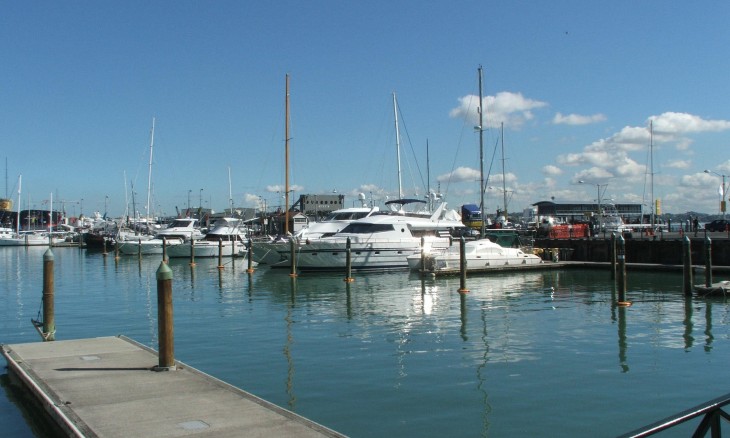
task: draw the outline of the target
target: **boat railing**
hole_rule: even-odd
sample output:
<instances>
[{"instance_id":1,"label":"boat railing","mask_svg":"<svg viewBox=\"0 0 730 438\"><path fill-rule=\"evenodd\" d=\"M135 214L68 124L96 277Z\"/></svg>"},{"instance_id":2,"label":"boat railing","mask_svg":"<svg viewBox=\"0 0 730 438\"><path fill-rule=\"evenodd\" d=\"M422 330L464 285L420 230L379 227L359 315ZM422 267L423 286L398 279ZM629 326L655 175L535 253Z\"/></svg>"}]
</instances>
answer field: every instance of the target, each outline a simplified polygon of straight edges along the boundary
<instances>
[{"instance_id":1,"label":"boat railing","mask_svg":"<svg viewBox=\"0 0 730 438\"><path fill-rule=\"evenodd\" d=\"M722 436L721 429L721 420L730 421L730 416L722 409L730 403L730 393L698 405L689 409L671 416L647 426L620 436L623 438L637 438L650 436L667 430L680 425L694 419L702 418L699 424L692 435L695 437L705 437L709 431L713 437L718 437Z\"/></svg>"}]
</instances>

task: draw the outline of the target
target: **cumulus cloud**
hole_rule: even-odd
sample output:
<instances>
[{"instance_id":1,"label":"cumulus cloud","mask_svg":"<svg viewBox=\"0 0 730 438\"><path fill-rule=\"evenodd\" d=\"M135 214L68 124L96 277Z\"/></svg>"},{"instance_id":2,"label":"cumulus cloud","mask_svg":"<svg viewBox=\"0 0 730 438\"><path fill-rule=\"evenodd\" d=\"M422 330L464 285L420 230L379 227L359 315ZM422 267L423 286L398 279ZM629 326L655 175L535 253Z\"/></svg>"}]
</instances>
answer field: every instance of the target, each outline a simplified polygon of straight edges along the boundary
<instances>
[{"instance_id":1,"label":"cumulus cloud","mask_svg":"<svg viewBox=\"0 0 730 438\"><path fill-rule=\"evenodd\" d=\"M487 127L498 127L500 123L504 123L506 127L513 129L519 129L525 122L534 118L532 110L547 106L547 103L527 98L520 93L505 92L498 92L495 96L485 96L482 107L485 109L484 114L484 120ZM465 118L475 126L479 124L480 119L478 110L479 102L479 96L468 95L458 99L460 104L450 111L450 117L455 118Z\"/></svg>"},{"instance_id":2,"label":"cumulus cloud","mask_svg":"<svg viewBox=\"0 0 730 438\"><path fill-rule=\"evenodd\" d=\"M686 160L672 160L665 164L664 166L669 168L682 169L686 169L690 167L691 163L690 161Z\"/></svg>"},{"instance_id":3,"label":"cumulus cloud","mask_svg":"<svg viewBox=\"0 0 730 438\"><path fill-rule=\"evenodd\" d=\"M556 113L553 119L553 124L578 125L585 125L605 121L606 117L602 114L587 115L589 116L574 114L564 115L560 113Z\"/></svg>"},{"instance_id":4,"label":"cumulus cloud","mask_svg":"<svg viewBox=\"0 0 730 438\"><path fill-rule=\"evenodd\" d=\"M720 120L705 120L698 116L686 113L666 112L660 115L648 117L653 125L654 134L682 135L680 134L703 132L718 132L730 129L730 121Z\"/></svg>"},{"instance_id":5,"label":"cumulus cloud","mask_svg":"<svg viewBox=\"0 0 730 438\"><path fill-rule=\"evenodd\" d=\"M479 181L480 177L480 171L478 170L467 167L459 167L452 172L438 176L437 179L438 182L464 182Z\"/></svg>"},{"instance_id":6,"label":"cumulus cloud","mask_svg":"<svg viewBox=\"0 0 730 438\"><path fill-rule=\"evenodd\" d=\"M283 185L271 185L266 187L267 192L274 193L284 193L285 189ZM293 192L302 192L304 189L304 187L299 185L290 185L289 189L290 193Z\"/></svg>"},{"instance_id":7,"label":"cumulus cloud","mask_svg":"<svg viewBox=\"0 0 730 438\"><path fill-rule=\"evenodd\" d=\"M552 165L545 165L547 166L543 166L542 171L545 175L550 177L553 176L557 176L563 174L562 169L556 166Z\"/></svg>"}]
</instances>

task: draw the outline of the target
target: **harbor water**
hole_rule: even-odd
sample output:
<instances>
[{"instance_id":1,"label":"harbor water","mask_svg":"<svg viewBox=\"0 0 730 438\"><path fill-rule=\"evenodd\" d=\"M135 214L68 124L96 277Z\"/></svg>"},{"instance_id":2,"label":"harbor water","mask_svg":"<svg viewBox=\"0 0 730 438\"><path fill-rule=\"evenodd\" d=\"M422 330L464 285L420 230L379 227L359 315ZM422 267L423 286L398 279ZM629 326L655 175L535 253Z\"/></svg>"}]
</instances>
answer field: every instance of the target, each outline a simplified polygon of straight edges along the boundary
<instances>
[{"instance_id":1,"label":"harbor water","mask_svg":"<svg viewBox=\"0 0 730 438\"><path fill-rule=\"evenodd\" d=\"M175 358L229 383L347 435L357 437L617 436L730 392L724 383L730 361L730 304L722 298L683 297L681 272L630 272L626 283L631 307L617 307L608 270L571 269L494 273L467 279L469 293L459 294L459 278L421 278L413 273L356 274L354 283L343 282L344 274L302 275L292 280L287 271L260 269L249 275L245 259L225 259L221 270L216 259L198 259L192 269L186 259L172 259ZM116 258L77 248L54 248L56 340L125 335L157 350L156 272L161 263L158 256ZM1 248L0 253L0 344L41 342L31 322L41 311L44 248ZM18 393L8 386L7 369L1 369L0 421L7 436L42 436ZM687 436L697 422L659 436Z\"/></svg>"}]
</instances>

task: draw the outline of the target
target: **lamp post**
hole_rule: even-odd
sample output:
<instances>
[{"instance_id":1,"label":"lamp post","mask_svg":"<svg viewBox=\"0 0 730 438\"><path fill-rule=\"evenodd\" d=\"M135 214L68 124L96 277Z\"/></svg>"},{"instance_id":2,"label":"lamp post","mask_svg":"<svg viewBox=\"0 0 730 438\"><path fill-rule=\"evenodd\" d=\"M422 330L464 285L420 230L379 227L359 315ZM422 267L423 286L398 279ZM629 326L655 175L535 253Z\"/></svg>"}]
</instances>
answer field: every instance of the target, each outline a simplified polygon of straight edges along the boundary
<instances>
[{"instance_id":1,"label":"lamp post","mask_svg":"<svg viewBox=\"0 0 730 438\"><path fill-rule=\"evenodd\" d=\"M202 194L203 190L202 187L199 191L199 209L203 208L202 207Z\"/></svg>"},{"instance_id":2,"label":"lamp post","mask_svg":"<svg viewBox=\"0 0 730 438\"><path fill-rule=\"evenodd\" d=\"M716 175L722 178L721 195L720 211L722 212L722 218L725 219L726 215L726 203L725 198L727 190L726 181L726 175L722 174L709 170L704 170L704 172L709 174L711 173Z\"/></svg>"},{"instance_id":3,"label":"lamp post","mask_svg":"<svg viewBox=\"0 0 730 438\"><path fill-rule=\"evenodd\" d=\"M189 215L191 204L190 197L191 199L191 194L192 190L190 188L188 191L188 201L187 205L188 215Z\"/></svg>"}]
</instances>

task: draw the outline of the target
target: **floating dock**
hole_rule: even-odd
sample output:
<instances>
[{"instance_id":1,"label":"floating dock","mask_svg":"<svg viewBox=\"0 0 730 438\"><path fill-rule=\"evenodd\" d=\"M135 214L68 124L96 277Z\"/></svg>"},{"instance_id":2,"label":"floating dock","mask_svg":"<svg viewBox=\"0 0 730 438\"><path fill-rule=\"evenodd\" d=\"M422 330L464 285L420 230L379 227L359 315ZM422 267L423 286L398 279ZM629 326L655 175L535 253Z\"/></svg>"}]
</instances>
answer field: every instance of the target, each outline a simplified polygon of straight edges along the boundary
<instances>
[{"instance_id":1,"label":"floating dock","mask_svg":"<svg viewBox=\"0 0 730 438\"><path fill-rule=\"evenodd\" d=\"M62 432L71 437L116 437L143 436L166 437L193 435L223 437L344 437L336 432L177 361L174 370L155 371L159 356L155 351L130 339L120 336L63 341L2 345L2 353L7 361L9 376L35 398Z\"/></svg>"}]
</instances>

